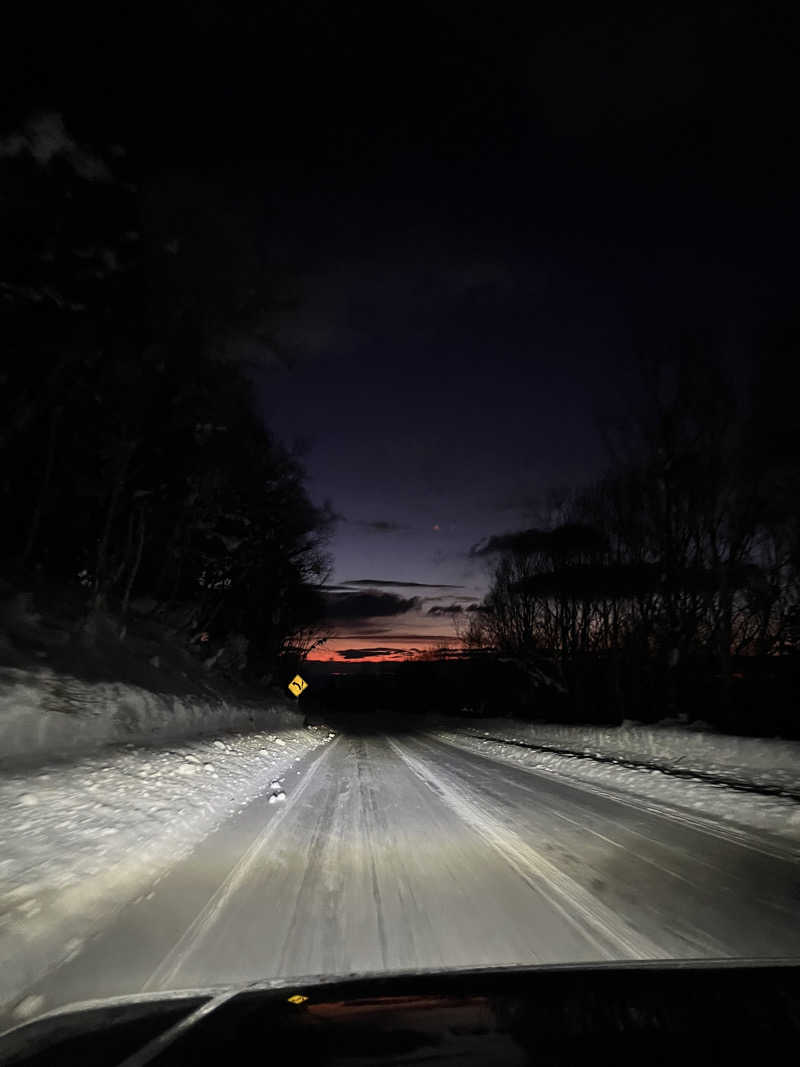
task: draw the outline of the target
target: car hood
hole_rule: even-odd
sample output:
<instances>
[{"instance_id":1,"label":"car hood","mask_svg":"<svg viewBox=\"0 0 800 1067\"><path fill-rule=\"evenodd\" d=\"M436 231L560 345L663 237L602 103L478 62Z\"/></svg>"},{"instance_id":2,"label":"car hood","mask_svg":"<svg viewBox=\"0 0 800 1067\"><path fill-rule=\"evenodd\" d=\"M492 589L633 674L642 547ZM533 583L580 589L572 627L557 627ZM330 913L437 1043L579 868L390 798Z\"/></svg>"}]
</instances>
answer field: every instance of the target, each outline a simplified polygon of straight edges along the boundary
<instances>
[{"instance_id":1,"label":"car hood","mask_svg":"<svg viewBox=\"0 0 800 1067\"><path fill-rule=\"evenodd\" d=\"M665 1062L724 1055L736 1062L784 1039L796 1042L800 1032L800 960L683 960L416 971L271 980L241 985L134 995L81 1003L52 1011L0 1035L0 1062L11 1065L120 1064L131 1067L147 1064L249 1062L253 1054L292 1057L308 1064L437 1062L514 1064L538 1061L549 1064L574 1063L584 1055L597 1062Z\"/></svg>"}]
</instances>

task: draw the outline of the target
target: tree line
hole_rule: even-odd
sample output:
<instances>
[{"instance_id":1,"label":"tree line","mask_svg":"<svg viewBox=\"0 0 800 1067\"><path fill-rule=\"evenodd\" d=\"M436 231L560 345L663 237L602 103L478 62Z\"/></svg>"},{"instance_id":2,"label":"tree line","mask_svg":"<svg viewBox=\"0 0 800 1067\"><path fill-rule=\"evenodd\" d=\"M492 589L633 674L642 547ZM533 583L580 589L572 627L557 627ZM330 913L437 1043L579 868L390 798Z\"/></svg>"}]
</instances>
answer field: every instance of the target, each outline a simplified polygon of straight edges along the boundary
<instances>
[{"instance_id":1,"label":"tree line","mask_svg":"<svg viewBox=\"0 0 800 1067\"><path fill-rule=\"evenodd\" d=\"M796 402L786 371L798 350L799 333L789 328L770 332L741 389L721 362L698 343L687 343L676 357L641 361L643 387L637 411L606 427L610 458L606 476L587 488L551 495L544 523L491 541L481 550L490 565L491 587L479 610L456 625L466 648L492 648L507 664L516 701L527 703L530 713L582 719L697 717L729 728L798 730L792 705L797 695L797 656L800 646L800 437L797 433Z\"/></svg>"},{"instance_id":2,"label":"tree line","mask_svg":"<svg viewBox=\"0 0 800 1067\"><path fill-rule=\"evenodd\" d=\"M124 641L133 604L166 624L176 640L202 649L206 658L250 678L270 678L282 658L300 655L312 640L321 605L318 589L330 565L324 547L332 513L310 503L302 463L268 432L254 404L251 365L243 358L285 358L275 337L275 324L290 300L283 280L221 220L192 209L190 182L178 183L178 195L164 197L165 180L144 173L120 146L79 143L57 115L38 115L0 144L4 240L0 254L0 328L3 340L0 440L2 455L0 554L3 575L13 588L61 583L83 591L82 639L91 642L98 619L111 617Z\"/></svg>"}]
</instances>

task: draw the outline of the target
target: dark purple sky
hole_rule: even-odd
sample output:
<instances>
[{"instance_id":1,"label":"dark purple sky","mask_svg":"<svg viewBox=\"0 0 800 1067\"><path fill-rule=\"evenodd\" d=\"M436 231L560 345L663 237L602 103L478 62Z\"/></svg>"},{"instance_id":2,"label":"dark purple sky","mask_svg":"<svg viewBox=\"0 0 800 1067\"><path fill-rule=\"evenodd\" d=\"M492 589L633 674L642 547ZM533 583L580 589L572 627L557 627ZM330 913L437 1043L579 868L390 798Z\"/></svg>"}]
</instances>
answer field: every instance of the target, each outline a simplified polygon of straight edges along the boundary
<instances>
[{"instance_id":1,"label":"dark purple sky","mask_svg":"<svg viewBox=\"0 0 800 1067\"><path fill-rule=\"evenodd\" d=\"M761 328L781 319L795 299L798 237L796 83L797 15L762 4L699 5L688 13L638 4L609 11L596 5L491 5L435 0L420 6L292 0L259 6L196 0L159 10L64 9L41 24L34 6L19 11L21 47L7 58L3 124L12 126L34 106L58 110L74 133L125 145L168 210L201 235L212 224L225 232L231 249L289 278L299 306L275 330L295 354L290 370L261 348L254 380L265 420L286 443L304 448L312 498L331 501L339 517L330 547L335 559L331 608L339 650L410 648L454 638L450 617L430 609L473 604L487 588L486 565L469 551L485 537L538 522L548 488L582 484L600 474L606 461L597 420L621 412L635 393L634 354L704 330L727 362L745 363Z\"/></svg>"},{"instance_id":2,"label":"dark purple sky","mask_svg":"<svg viewBox=\"0 0 800 1067\"><path fill-rule=\"evenodd\" d=\"M336 620L337 638L320 651L422 647L427 639L453 643L452 619L432 609L473 604L488 588L487 560L469 554L485 537L540 522L547 489L582 485L602 473L607 457L599 427L603 417L622 413L636 389L635 346L642 335L657 344L675 328L711 328L731 360L740 359L770 293L762 271L731 252L729 238L721 239L734 215L705 185L689 197L675 175L659 174L642 183L609 171L603 158L576 177L569 151L553 152L547 163L527 159L514 168L464 173L461 166L429 167L423 176L384 175L369 188L378 201L367 206L333 192L312 219L302 201L295 215L283 204L281 221L289 232L312 232L315 262L308 275L309 298L297 329L308 345L299 365L260 378L260 393L268 422L287 443L304 447L312 495L320 502L329 497L340 517L331 545L335 560L334 583L373 578L372 588L395 596L395 615ZM451 589L396 587L399 582L449 585Z\"/></svg>"}]
</instances>

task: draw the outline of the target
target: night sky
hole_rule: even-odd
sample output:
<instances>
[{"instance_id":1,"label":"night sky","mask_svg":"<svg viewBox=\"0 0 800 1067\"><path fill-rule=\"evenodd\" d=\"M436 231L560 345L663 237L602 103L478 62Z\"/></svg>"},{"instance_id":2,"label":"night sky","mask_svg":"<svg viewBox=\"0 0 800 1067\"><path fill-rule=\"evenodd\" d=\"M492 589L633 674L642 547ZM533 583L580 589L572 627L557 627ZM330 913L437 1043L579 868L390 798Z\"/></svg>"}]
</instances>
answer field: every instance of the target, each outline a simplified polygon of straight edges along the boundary
<instances>
[{"instance_id":1,"label":"night sky","mask_svg":"<svg viewBox=\"0 0 800 1067\"><path fill-rule=\"evenodd\" d=\"M254 9L213 2L170 5L170 13L61 13L44 38L35 9L20 16L19 47L7 71L5 127L36 107L57 110L75 133L123 144L143 165L175 220L176 231L223 225L240 250L290 277L299 302L276 326L275 349L261 345L252 378L267 424L305 459L312 499L330 501L338 517L332 539L331 614L336 636L319 653L324 658L385 658L407 649L454 643L451 608L465 612L487 589L486 560L475 551L492 535L542 522L548 489L583 485L604 471L602 420L636 402L636 352L701 331L732 366L746 365L761 330L790 312L797 281L796 30L779 7L726 4L687 13L640 4L613 14L566 4L529 14L530 5L292 3Z\"/></svg>"}]
</instances>

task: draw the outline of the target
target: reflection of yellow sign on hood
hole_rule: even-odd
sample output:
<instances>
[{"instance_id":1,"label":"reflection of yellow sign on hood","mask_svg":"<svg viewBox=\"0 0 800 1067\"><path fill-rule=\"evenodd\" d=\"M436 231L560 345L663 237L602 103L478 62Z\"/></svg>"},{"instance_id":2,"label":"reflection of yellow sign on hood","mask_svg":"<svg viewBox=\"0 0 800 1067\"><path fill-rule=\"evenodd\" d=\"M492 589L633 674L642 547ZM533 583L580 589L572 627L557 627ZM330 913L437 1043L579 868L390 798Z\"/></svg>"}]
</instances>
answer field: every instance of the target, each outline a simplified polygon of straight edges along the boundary
<instances>
[{"instance_id":1,"label":"reflection of yellow sign on hood","mask_svg":"<svg viewBox=\"0 0 800 1067\"><path fill-rule=\"evenodd\" d=\"M308 684L297 674L288 685L289 690L296 696L299 697Z\"/></svg>"}]
</instances>

